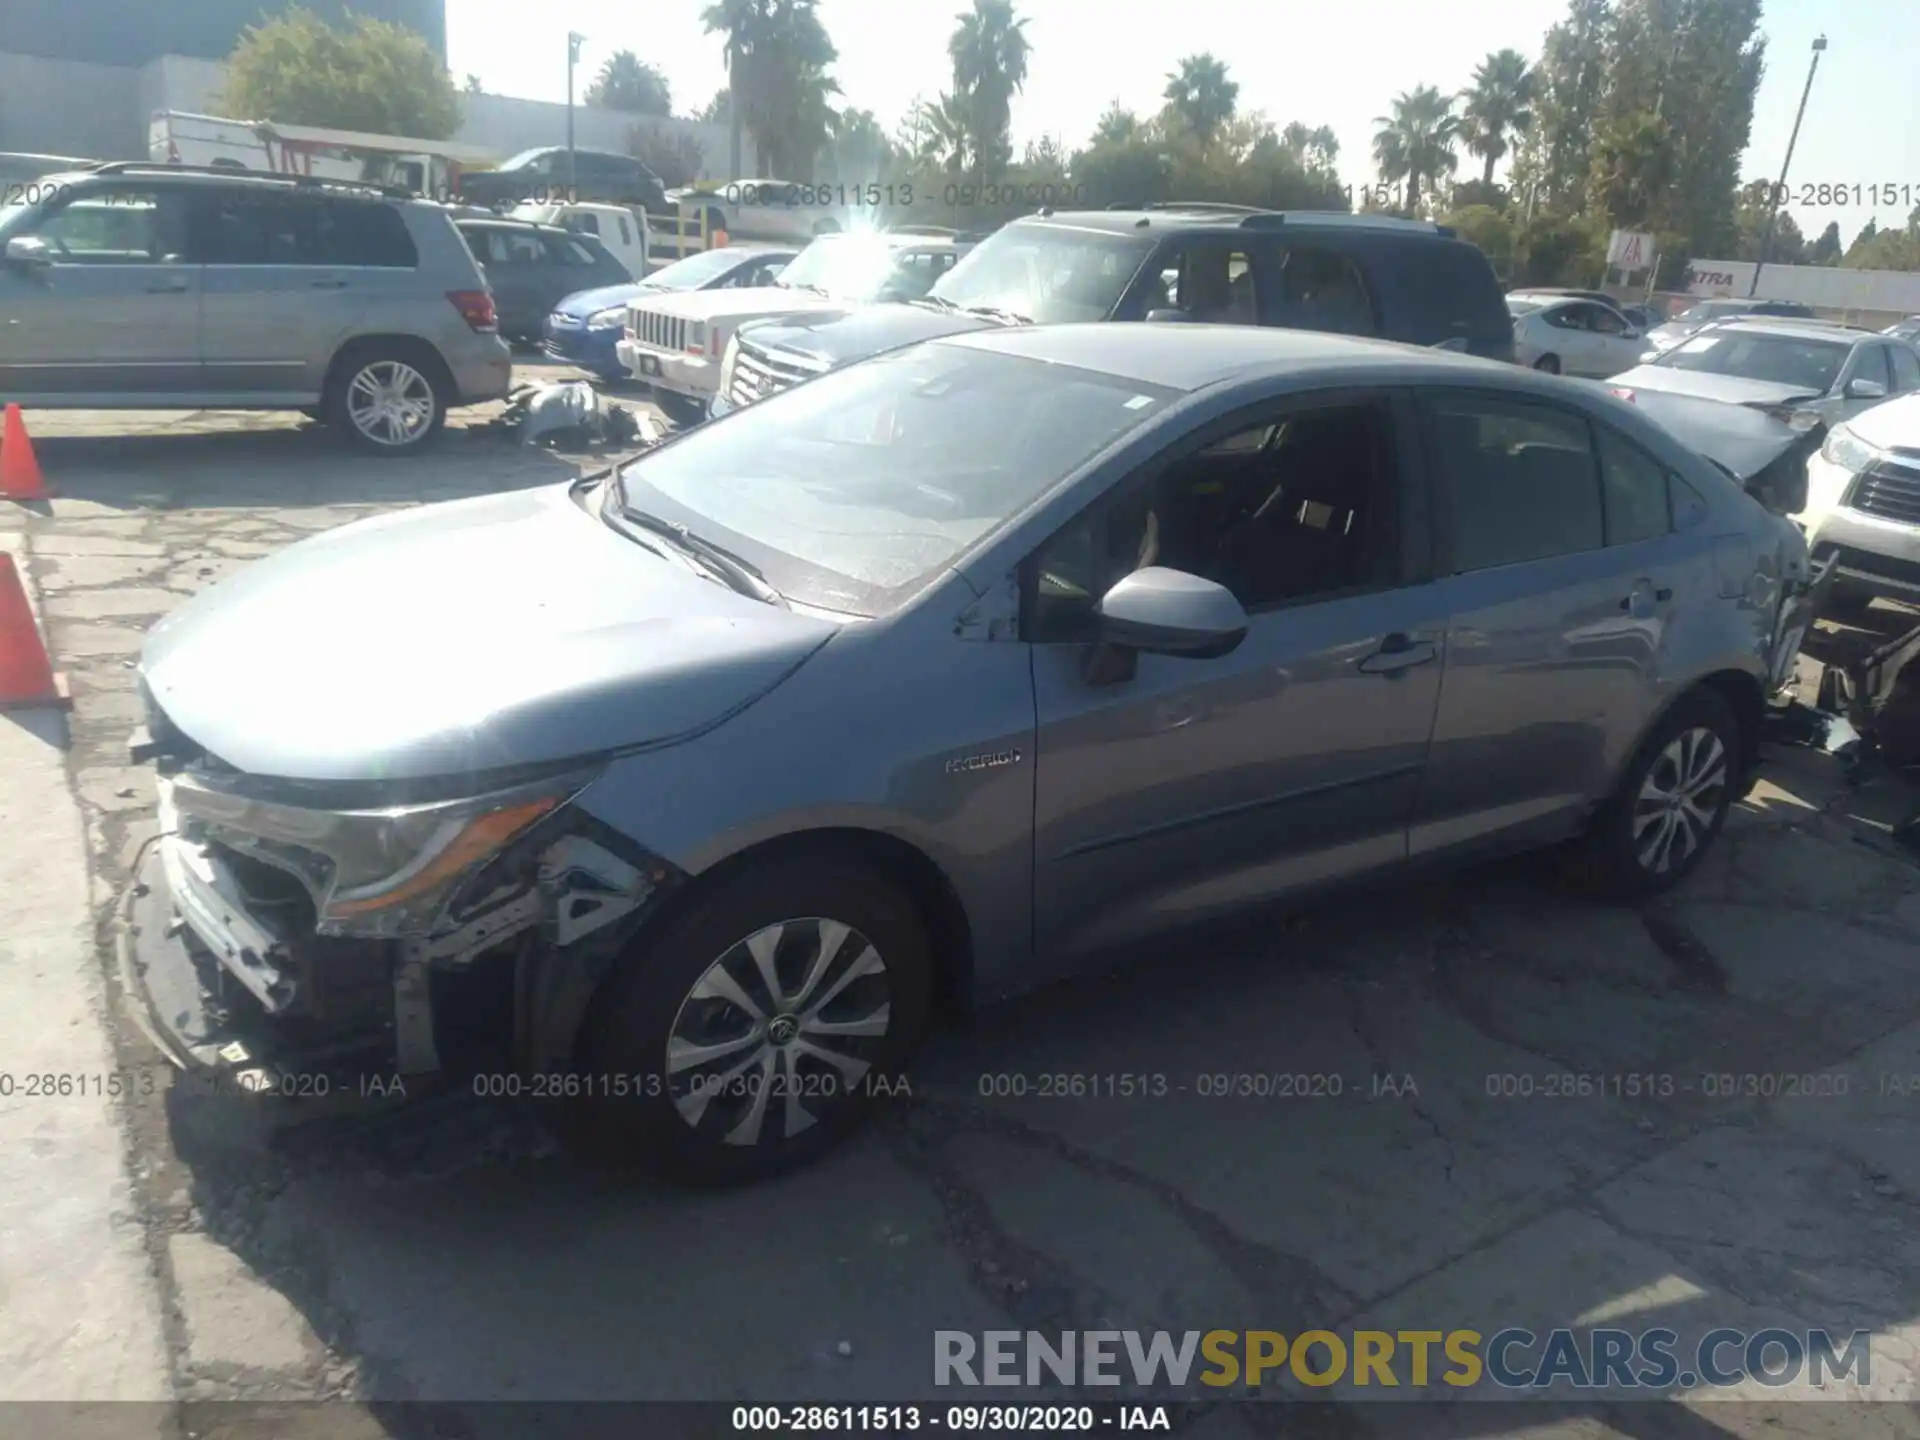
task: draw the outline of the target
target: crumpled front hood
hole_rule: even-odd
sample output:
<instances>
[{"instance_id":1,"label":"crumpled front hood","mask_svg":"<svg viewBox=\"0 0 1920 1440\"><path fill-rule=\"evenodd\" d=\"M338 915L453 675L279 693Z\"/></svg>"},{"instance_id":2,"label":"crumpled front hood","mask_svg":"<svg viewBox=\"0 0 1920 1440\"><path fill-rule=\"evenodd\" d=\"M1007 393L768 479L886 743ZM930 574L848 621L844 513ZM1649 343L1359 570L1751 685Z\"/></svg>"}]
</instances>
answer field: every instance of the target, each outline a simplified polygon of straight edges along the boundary
<instances>
[{"instance_id":1,"label":"crumpled front hood","mask_svg":"<svg viewBox=\"0 0 1920 1440\"><path fill-rule=\"evenodd\" d=\"M1782 405L1791 402L1811 402L1821 398L1821 393L1803 386L1661 365L1642 365L1612 377L1608 384L1630 388L1642 393L1652 391L1689 396L1735 405Z\"/></svg>"},{"instance_id":2,"label":"crumpled front hood","mask_svg":"<svg viewBox=\"0 0 1920 1440\"><path fill-rule=\"evenodd\" d=\"M1631 390L1633 404L1691 449L1722 466L1743 482L1753 478L1798 443L1806 443L1811 432L1799 432L1763 409L1695 394L1638 387L1635 379L1648 373L1645 366L1603 382L1610 388Z\"/></svg>"},{"instance_id":3,"label":"crumpled front hood","mask_svg":"<svg viewBox=\"0 0 1920 1440\"><path fill-rule=\"evenodd\" d=\"M558 486L421 507L343 526L247 567L167 617L147 637L141 672L154 701L181 733L233 767L260 775L315 781L415 780L539 765L688 735L718 722L771 690L832 635L837 627L741 596L612 531Z\"/></svg>"},{"instance_id":4,"label":"crumpled front hood","mask_svg":"<svg viewBox=\"0 0 1920 1440\"><path fill-rule=\"evenodd\" d=\"M873 304L847 315L810 316L761 322L745 335L757 348L791 352L834 367L906 344L995 327L997 322L982 316L904 303Z\"/></svg>"}]
</instances>

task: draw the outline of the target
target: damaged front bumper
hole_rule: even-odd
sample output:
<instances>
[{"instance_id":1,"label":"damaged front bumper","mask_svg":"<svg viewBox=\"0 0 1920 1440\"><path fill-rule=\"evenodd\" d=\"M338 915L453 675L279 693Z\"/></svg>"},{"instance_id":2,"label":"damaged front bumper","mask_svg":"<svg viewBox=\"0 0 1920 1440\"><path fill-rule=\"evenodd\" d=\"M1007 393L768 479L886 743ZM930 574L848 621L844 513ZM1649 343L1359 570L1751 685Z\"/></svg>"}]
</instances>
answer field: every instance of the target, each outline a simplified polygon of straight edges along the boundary
<instances>
[{"instance_id":1,"label":"damaged front bumper","mask_svg":"<svg viewBox=\"0 0 1920 1440\"><path fill-rule=\"evenodd\" d=\"M219 1091L303 1099L403 1094L418 1081L494 1072L553 1073L570 1068L578 1026L594 990L657 902L678 882L679 872L576 811L564 809L463 878L472 899L451 903L437 925L418 934L384 937L319 933L315 901L299 878L181 816L170 779L160 780L162 834L144 849L122 908L118 950L123 989L138 1023L176 1066L215 1079Z\"/></svg>"}]
</instances>

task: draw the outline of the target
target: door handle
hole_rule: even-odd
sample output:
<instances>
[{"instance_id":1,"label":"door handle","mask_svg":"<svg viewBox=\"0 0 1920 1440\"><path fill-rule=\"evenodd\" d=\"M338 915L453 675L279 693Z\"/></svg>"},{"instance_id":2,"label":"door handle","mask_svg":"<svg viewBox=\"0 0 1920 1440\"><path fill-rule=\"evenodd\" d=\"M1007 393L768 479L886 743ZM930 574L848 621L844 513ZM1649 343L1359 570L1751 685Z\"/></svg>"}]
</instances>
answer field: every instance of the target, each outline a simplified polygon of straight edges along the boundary
<instances>
[{"instance_id":1,"label":"door handle","mask_svg":"<svg viewBox=\"0 0 1920 1440\"><path fill-rule=\"evenodd\" d=\"M1385 636L1381 649L1363 659L1357 668L1364 674L1396 675L1414 667L1435 661L1437 654L1436 648L1431 642L1415 641L1404 633Z\"/></svg>"}]
</instances>

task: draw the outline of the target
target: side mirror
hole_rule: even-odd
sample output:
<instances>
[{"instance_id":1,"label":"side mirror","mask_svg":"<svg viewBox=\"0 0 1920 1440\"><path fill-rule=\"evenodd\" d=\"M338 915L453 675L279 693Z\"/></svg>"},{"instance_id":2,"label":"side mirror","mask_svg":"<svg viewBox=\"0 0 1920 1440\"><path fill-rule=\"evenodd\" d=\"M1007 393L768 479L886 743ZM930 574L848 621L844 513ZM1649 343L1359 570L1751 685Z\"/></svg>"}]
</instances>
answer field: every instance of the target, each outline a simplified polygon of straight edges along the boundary
<instances>
[{"instance_id":1,"label":"side mirror","mask_svg":"<svg viewBox=\"0 0 1920 1440\"><path fill-rule=\"evenodd\" d=\"M54 259L54 250L47 241L37 236L23 236L10 239L6 245L5 260L10 265L22 268L37 269L51 267Z\"/></svg>"},{"instance_id":2,"label":"side mirror","mask_svg":"<svg viewBox=\"0 0 1920 1440\"><path fill-rule=\"evenodd\" d=\"M1125 576L1106 593L1097 607L1098 639L1089 659L1088 679L1096 683L1130 677L1135 651L1191 658L1217 658L1232 652L1245 638L1249 623L1245 610L1229 590L1215 582L1185 572L1162 567L1147 567Z\"/></svg>"},{"instance_id":3,"label":"side mirror","mask_svg":"<svg viewBox=\"0 0 1920 1440\"><path fill-rule=\"evenodd\" d=\"M1856 378L1847 384L1846 393L1849 398L1864 399L1881 399L1887 396L1887 387L1880 382L1862 378Z\"/></svg>"},{"instance_id":4,"label":"side mirror","mask_svg":"<svg viewBox=\"0 0 1920 1440\"><path fill-rule=\"evenodd\" d=\"M1159 308L1148 311L1144 320L1149 323L1191 323L1194 319L1187 311L1176 308Z\"/></svg>"}]
</instances>

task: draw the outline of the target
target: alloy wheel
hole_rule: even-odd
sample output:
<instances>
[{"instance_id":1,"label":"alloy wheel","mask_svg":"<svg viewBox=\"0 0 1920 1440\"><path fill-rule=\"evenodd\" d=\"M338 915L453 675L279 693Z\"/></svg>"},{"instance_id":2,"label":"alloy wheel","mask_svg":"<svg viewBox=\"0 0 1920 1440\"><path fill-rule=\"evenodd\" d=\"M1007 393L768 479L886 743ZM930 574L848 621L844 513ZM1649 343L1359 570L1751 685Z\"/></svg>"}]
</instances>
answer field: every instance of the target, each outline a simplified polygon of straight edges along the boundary
<instances>
[{"instance_id":1,"label":"alloy wheel","mask_svg":"<svg viewBox=\"0 0 1920 1440\"><path fill-rule=\"evenodd\" d=\"M675 1108L697 1135L732 1146L756 1146L791 1139L813 1126L825 1109L854 1095L869 1076L891 1024L891 995L886 963L866 936L843 923L818 916L766 925L730 948L710 965L682 1002L668 1035L666 1075Z\"/></svg>"},{"instance_id":2,"label":"alloy wheel","mask_svg":"<svg viewBox=\"0 0 1920 1440\"><path fill-rule=\"evenodd\" d=\"M346 402L347 413L357 431L368 439L380 445L401 446L419 441L432 426L437 404L431 384L420 371L400 360L381 360L368 365L355 374L347 389Z\"/></svg>"},{"instance_id":3,"label":"alloy wheel","mask_svg":"<svg viewBox=\"0 0 1920 1440\"><path fill-rule=\"evenodd\" d=\"M1650 874L1665 874L1688 861L1705 843L1725 803L1730 781L1727 750L1713 729L1696 727L1681 731L1659 753L1643 781L1633 811L1633 842L1637 863Z\"/></svg>"}]
</instances>

